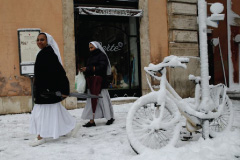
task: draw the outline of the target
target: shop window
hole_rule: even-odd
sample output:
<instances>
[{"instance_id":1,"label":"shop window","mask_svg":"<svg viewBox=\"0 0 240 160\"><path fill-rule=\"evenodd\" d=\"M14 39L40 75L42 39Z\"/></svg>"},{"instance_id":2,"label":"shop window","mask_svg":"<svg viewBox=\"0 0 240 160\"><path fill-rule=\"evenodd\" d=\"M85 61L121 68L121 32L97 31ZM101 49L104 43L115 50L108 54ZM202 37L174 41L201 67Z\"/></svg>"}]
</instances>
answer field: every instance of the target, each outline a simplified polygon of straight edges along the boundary
<instances>
[{"instance_id":1,"label":"shop window","mask_svg":"<svg viewBox=\"0 0 240 160\"><path fill-rule=\"evenodd\" d=\"M109 90L111 97L124 96L140 96L141 94L140 84L139 59L139 47L137 23L137 18L131 17L98 16L80 15L75 14L75 27L76 49L76 68L78 68L85 65L88 58L89 52L88 46L89 42L93 41L97 41L101 43L109 58L112 68L112 75L108 77L109 85Z\"/></svg>"}]
</instances>

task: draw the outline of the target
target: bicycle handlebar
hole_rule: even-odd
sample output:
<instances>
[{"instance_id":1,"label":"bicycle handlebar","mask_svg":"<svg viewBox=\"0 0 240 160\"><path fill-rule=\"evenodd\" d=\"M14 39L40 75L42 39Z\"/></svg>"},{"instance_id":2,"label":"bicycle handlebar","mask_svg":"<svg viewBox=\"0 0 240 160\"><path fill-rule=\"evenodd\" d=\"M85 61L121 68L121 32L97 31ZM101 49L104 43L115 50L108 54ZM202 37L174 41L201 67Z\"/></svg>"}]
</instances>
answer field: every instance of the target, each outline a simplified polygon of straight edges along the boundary
<instances>
[{"instance_id":1,"label":"bicycle handlebar","mask_svg":"<svg viewBox=\"0 0 240 160\"><path fill-rule=\"evenodd\" d=\"M189 58L183 57L179 57L171 55L172 56L165 57L163 61L165 63L167 63L173 61L175 62L178 61L181 63L188 63L189 62Z\"/></svg>"},{"instance_id":2,"label":"bicycle handlebar","mask_svg":"<svg viewBox=\"0 0 240 160\"><path fill-rule=\"evenodd\" d=\"M163 68L170 67L174 68L175 67L179 67L186 68L186 64L184 64L189 62L189 58L185 58L181 57L181 58L176 56L170 55L172 56L168 56L164 58L163 62L160 63L155 65L155 64L150 63L148 67L144 67L144 70L149 72L150 71L157 72L162 70Z\"/></svg>"}]
</instances>

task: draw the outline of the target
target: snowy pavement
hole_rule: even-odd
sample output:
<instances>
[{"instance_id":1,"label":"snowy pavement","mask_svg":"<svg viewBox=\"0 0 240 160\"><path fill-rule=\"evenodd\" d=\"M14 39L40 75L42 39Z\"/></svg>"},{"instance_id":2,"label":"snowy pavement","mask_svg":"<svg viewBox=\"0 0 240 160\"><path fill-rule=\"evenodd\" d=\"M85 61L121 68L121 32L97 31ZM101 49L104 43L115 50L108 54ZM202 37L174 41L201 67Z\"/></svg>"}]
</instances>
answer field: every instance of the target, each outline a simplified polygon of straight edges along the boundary
<instances>
[{"instance_id":1,"label":"snowy pavement","mask_svg":"<svg viewBox=\"0 0 240 160\"><path fill-rule=\"evenodd\" d=\"M136 155L134 151L131 148L128 141L126 133L126 116L131 104L114 105L115 121L112 125L108 126L105 125L106 121L105 119L96 120L96 127L88 128L81 127L76 138L72 138L62 137L57 140L47 139L47 143L36 147L31 147L27 144L37 136L28 133L29 127L30 114L26 114L4 115L0 116L0 160L56 160L153 160L157 159L162 160L236 160L240 159L240 101L233 101L235 118L234 116L233 130L232 131L213 139L204 140L198 135L199 139L193 141L182 142L182 146L177 148L173 147L165 148L155 151L148 151L140 155ZM80 119L83 109L68 110L77 120L83 124L87 122Z\"/></svg>"}]
</instances>

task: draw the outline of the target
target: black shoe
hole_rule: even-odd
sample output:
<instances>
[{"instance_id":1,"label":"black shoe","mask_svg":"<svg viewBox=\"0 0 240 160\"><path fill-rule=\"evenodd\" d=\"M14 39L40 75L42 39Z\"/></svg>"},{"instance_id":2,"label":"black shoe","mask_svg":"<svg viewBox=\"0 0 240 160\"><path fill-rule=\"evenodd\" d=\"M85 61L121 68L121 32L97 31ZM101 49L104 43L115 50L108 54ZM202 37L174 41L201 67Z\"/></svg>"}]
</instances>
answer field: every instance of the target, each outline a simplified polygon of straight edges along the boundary
<instances>
[{"instance_id":1,"label":"black shoe","mask_svg":"<svg viewBox=\"0 0 240 160\"><path fill-rule=\"evenodd\" d=\"M89 127L96 126L95 122L91 123L89 122L84 125L82 126L85 127Z\"/></svg>"},{"instance_id":2,"label":"black shoe","mask_svg":"<svg viewBox=\"0 0 240 160\"><path fill-rule=\"evenodd\" d=\"M106 125L110 125L116 120L112 118L111 119L107 121Z\"/></svg>"}]
</instances>

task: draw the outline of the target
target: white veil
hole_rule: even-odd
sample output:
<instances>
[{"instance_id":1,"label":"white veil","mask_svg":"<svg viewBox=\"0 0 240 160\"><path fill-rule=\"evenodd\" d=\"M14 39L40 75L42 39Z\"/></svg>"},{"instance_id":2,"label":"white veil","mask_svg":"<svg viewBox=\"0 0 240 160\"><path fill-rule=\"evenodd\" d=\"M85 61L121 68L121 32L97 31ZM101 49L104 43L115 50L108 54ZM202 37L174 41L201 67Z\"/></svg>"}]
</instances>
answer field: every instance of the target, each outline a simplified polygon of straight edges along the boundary
<instances>
[{"instance_id":1,"label":"white veil","mask_svg":"<svg viewBox=\"0 0 240 160\"><path fill-rule=\"evenodd\" d=\"M45 32L43 32L47 37L47 41L48 45L50 45L53 49L58 58L60 63L62 64L62 62L60 52L58 46L56 42L51 35Z\"/></svg>"},{"instance_id":2,"label":"white veil","mask_svg":"<svg viewBox=\"0 0 240 160\"><path fill-rule=\"evenodd\" d=\"M91 41L93 42L89 42L94 45L96 49L97 48L100 49L107 57L108 60L107 73L105 74L110 75L111 75L111 65L108 57L105 51L99 42L95 41Z\"/></svg>"}]
</instances>

